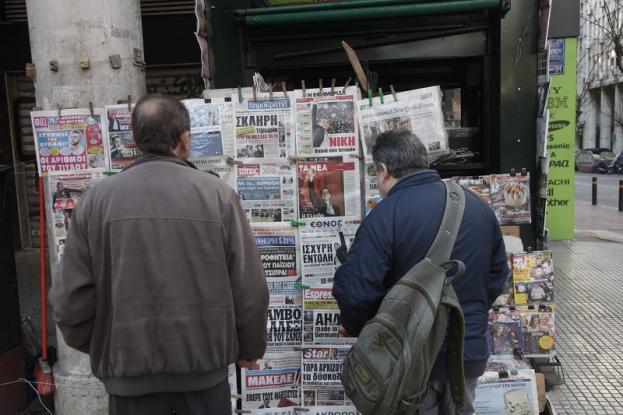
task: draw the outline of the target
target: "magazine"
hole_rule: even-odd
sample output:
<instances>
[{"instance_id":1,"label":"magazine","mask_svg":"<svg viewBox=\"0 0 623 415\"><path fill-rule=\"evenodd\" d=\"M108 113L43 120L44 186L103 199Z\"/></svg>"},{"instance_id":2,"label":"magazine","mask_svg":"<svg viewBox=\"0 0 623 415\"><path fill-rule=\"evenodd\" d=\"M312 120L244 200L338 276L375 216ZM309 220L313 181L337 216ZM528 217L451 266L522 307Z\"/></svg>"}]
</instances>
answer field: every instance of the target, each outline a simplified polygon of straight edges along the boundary
<instances>
[{"instance_id":1,"label":"magazine","mask_svg":"<svg viewBox=\"0 0 623 415\"><path fill-rule=\"evenodd\" d=\"M255 411L259 409L292 407L300 404L301 351L296 351L276 353L267 353L262 359L258 359L252 369L241 368L242 402L242 409Z\"/></svg>"},{"instance_id":2,"label":"magazine","mask_svg":"<svg viewBox=\"0 0 623 415\"><path fill-rule=\"evenodd\" d=\"M521 318L522 329L524 337L524 354L528 357L548 357L555 353L555 320L554 305L550 305L537 307L533 306L523 306L519 307Z\"/></svg>"},{"instance_id":3,"label":"magazine","mask_svg":"<svg viewBox=\"0 0 623 415\"><path fill-rule=\"evenodd\" d=\"M250 160L242 164L236 165L236 189L240 197L242 207L250 223L267 222L286 222L296 219L296 172L294 165L291 166L287 160L270 161Z\"/></svg>"},{"instance_id":4,"label":"magazine","mask_svg":"<svg viewBox=\"0 0 623 415\"><path fill-rule=\"evenodd\" d=\"M106 106L106 114L108 126L107 131L107 151L110 162L110 169L113 171L120 171L133 163L141 154L133 138L131 117L134 106L132 104L129 109L127 104L114 105Z\"/></svg>"},{"instance_id":5,"label":"magazine","mask_svg":"<svg viewBox=\"0 0 623 415\"><path fill-rule=\"evenodd\" d=\"M358 160L354 159L338 157L330 158L308 159L298 162L298 181L299 215L301 219L309 218L346 216L351 217L361 217L361 199L359 165Z\"/></svg>"},{"instance_id":6,"label":"magazine","mask_svg":"<svg viewBox=\"0 0 623 415\"><path fill-rule=\"evenodd\" d=\"M552 254L550 251L536 251L528 252L516 253L512 255L514 292L515 304L540 304L554 301L554 268Z\"/></svg>"},{"instance_id":7,"label":"magazine","mask_svg":"<svg viewBox=\"0 0 623 415\"><path fill-rule=\"evenodd\" d=\"M442 108L442 96L440 88L436 86L396 93L396 100L388 96L382 105L378 98L373 99L370 106L370 99L362 99L357 102L359 122L364 153L369 162L372 158L372 148L377 136L384 132L392 130L410 130L419 138L426 148L430 163L441 156L449 153L449 147Z\"/></svg>"},{"instance_id":8,"label":"magazine","mask_svg":"<svg viewBox=\"0 0 623 415\"><path fill-rule=\"evenodd\" d=\"M74 172L103 169L109 165L104 142L105 126L102 125L102 121L105 116L105 109L96 108L91 115L90 109L83 109L63 110L59 117L59 111L32 111L31 116L39 176L48 172Z\"/></svg>"},{"instance_id":9,"label":"magazine","mask_svg":"<svg viewBox=\"0 0 623 415\"><path fill-rule=\"evenodd\" d=\"M359 146L358 133L355 123L355 109L356 87L349 87L345 89L334 89L333 94L330 89L308 89L304 91L300 90L295 90L296 114L296 127L297 155L308 157L328 157L353 154L359 154Z\"/></svg>"},{"instance_id":10,"label":"magazine","mask_svg":"<svg viewBox=\"0 0 623 415\"><path fill-rule=\"evenodd\" d=\"M351 345L327 345L323 346L304 346L302 357L302 393L304 406L322 406L345 405L352 405L352 403L346 395L341 382L341 377L343 366L343 360L350 350Z\"/></svg>"},{"instance_id":11,"label":"magazine","mask_svg":"<svg viewBox=\"0 0 623 415\"><path fill-rule=\"evenodd\" d=\"M520 369L516 375L509 375L508 377L500 378L498 373L494 372L487 372L480 378L477 385L474 405L475 411L478 415L498 415L502 414L515 415L539 415L537 390L535 373L533 369Z\"/></svg>"},{"instance_id":12,"label":"magazine","mask_svg":"<svg viewBox=\"0 0 623 415\"><path fill-rule=\"evenodd\" d=\"M526 175L521 175L501 174L491 175L491 200L493 209L500 225L525 224L531 222L530 191L530 177L528 172Z\"/></svg>"},{"instance_id":13,"label":"magazine","mask_svg":"<svg viewBox=\"0 0 623 415\"><path fill-rule=\"evenodd\" d=\"M490 176L464 176L462 177L455 177L454 180L460 185L466 188L471 191L477 195L488 204L491 204L491 199Z\"/></svg>"}]
</instances>

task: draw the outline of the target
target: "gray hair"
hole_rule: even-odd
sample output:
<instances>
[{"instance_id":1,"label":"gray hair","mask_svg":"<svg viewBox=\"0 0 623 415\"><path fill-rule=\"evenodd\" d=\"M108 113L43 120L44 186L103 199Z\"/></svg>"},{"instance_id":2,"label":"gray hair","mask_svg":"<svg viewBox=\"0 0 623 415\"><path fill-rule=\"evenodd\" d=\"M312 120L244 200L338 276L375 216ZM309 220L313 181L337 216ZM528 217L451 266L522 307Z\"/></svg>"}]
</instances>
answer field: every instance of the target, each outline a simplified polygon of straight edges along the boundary
<instances>
[{"instance_id":1,"label":"gray hair","mask_svg":"<svg viewBox=\"0 0 623 415\"><path fill-rule=\"evenodd\" d=\"M409 130L391 130L378 135L372 150L373 161L378 170L379 164L384 164L387 168L389 174L396 179L410 173L428 168L427 150L419 138Z\"/></svg>"}]
</instances>

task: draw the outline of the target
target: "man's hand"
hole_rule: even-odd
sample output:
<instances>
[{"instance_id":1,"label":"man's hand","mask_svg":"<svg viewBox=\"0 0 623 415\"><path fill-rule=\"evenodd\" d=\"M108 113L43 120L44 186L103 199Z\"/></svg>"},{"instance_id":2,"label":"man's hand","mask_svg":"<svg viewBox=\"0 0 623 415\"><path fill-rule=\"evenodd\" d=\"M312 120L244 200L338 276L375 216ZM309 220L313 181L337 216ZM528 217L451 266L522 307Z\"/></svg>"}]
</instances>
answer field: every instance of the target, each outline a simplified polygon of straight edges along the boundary
<instances>
[{"instance_id":1,"label":"man's hand","mask_svg":"<svg viewBox=\"0 0 623 415\"><path fill-rule=\"evenodd\" d=\"M345 328L341 325L339 325L338 328L338 333L339 337L350 337L347 332Z\"/></svg>"},{"instance_id":2,"label":"man's hand","mask_svg":"<svg viewBox=\"0 0 623 415\"><path fill-rule=\"evenodd\" d=\"M239 366L242 368L250 369L257 364L257 359L249 360L245 360L247 359L240 358L238 361Z\"/></svg>"},{"instance_id":3,"label":"man's hand","mask_svg":"<svg viewBox=\"0 0 623 415\"><path fill-rule=\"evenodd\" d=\"M315 174L315 170L313 168L309 170L308 174L308 178L309 182L313 182Z\"/></svg>"}]
</instances>

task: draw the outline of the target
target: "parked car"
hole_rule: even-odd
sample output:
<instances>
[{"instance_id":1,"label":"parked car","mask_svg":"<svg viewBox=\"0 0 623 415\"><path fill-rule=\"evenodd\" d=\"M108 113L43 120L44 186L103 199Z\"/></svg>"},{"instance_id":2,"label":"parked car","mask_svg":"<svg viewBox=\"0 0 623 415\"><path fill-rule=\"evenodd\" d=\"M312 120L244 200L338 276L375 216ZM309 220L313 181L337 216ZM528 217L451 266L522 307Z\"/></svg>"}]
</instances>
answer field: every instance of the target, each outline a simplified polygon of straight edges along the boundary
<instances>
[{"instance_id":1,"label":"parked car","mask_svg":"<svg viewBox=\"0 0 623 415\"><path fill-rule=\"evenodd\" d=\"M613 161L616 157L609 148L589 148L591 149L576 150L576 170L579 171L589 173L598 173L596 172L606 173L608 168L608 162Z\"/></svg>"}]
</instances>

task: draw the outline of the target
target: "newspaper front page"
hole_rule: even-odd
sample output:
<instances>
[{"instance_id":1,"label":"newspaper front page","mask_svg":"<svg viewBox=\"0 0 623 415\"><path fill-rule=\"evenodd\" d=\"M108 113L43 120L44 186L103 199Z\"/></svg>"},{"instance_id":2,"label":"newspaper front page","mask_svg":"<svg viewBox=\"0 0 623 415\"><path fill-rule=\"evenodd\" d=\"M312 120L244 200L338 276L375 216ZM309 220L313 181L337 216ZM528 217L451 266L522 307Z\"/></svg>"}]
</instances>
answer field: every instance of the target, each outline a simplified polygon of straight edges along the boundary
<instances>
[{"instance_id":1,"label":"newspaper front page","mask_svg":"<svg viewBox=\"0 0 623 415\"><path fill-rule=\"evenodd\" d=\"M290 281L294 282L298 280L300 273L298 233L297 229L288 225L267 223L265 224L253 224L252 229L266 276L268 281Z\"/></svg>"},{"instance_id":2,"label":"newspaper front page","mask_svg":"<svg viewBox=\"0 0 623 415\"><path fill-rule=\"evenodd\" d=\"M290 290L270 291L270 297L267 324L267 352L284 351L291 351L299 349L302 343L302 294L300 289L292 289Z\"/></svg>"},{"instance_id":3,"label":"newspaper front page","mask_svg":"<svg viewBox=\"0 0 623 415\"><path fill-rule=\"evenodd\" d=\"M281 160L269 162L262 162L258 160L252 160L236 166L236 189L240 197L242 206L248 219L251 223L268 222L284 222L295 220L297 216L296 186L295 182L296 176L296 170L294 165L290 165L287 160Z\"/></svg>"},{"instance_id":4,"label":"newspaper front page","mask_svg":"<svg viewBox=\"0 0 623 415\"><path fill-rule=\"evenodd\" d=\"M351 246L360 223L357 218L317 218L304 221L305 225L299 228L301 251L301 269L302 283L311 288L332 288L334 276L337 269L344 262L347 251Z\"/></svg>"},{"instance_id":5,"label":"newspaper front page","mask_svg":"<svg viewBox=\"0 0 623 415\"><path fill-rule=\"evenodd\" d=\"M251 369L241 368L242 400L242 410L251 410L254 414L259 409L295 407L301 403L300 397L301 351L291 351L279 353L267 353L263 358L258 360L255 366Z\"/></svg>"},{"instance_id":6,"label":"newspaper front page","mask_svg":"<svg viewBox=\"0 0 623 415\"><path fill-rule=\"evenodd\" d=\"M302 393L304 406L319 406L352 405L352 403L346 395L341 382L341 377L343 366L343 360L350 350L351 345L326 345L322 346L307 346L303 347L302 365Z\"/></svg>"},{"instance_id":7,"label":"newspaper front page","mask_svg":"<svg viewBox=\"0 0 623 415\"><path fill-rule=\"evenodd\" d=\"M59 111L31 111L31 118L35 143L38 171L40 175L49 172L71 172L101 169L108 167L108 159L106 154L104 141L105 127L101 124L105 114L104 109L96 108L93 113L88 109L63 110L59 118Z\"/></svg>"},{"instance_id":8,"label":"newspaper front page","mask_svg":"<svg viewBox=\"0 0 623 415\"><path fill-rule=\"evenodd\" d=\"M356 127L355 112L356 87L350 87L345 89L341 88L335 89L332 95L330 89L306 89L304 95L302 90L295 90L296 102L296 130L297 152L298 156L317 157L330 157L340 155L359 154L359 147L358 132Z\"/></svg>"},{"instance_id":9,"label":"newspaper front page","mask_svg":"<svg viewBox=\"0 0 623 415\"><path fill-rule=\"evenodd\" d=\"M521 369L516 375L512 375L508 378L500 379L498 372L487 372L480 378L477 385L474 405L477 414L482 415L497 415L502 414L525 415L539 415L538 400L535 372L531 369Z\"/></svg>"},{"instance_id":10,"label":"newspaper front page","mask_svg":"<svg viewBox=\"0 0 623 415\"><path fill-rule=\"evenodd\" d=\"M345 337L340 334L338 329L341 323L340 311L336 300L332 295L331 288L314 288L310 289L305 289L303 293L303 344L351 344L355 342L357 338L349 337Z\"/></svg>"},{"instance_id":11,"label":"newspaper front page","mask_svg":"<svg viewBox=\"0 0 623 415\"><path fill-rule=\"evenodd\" d=\"M48 189L49 211L52 216L48 219L51 223L53 231L53 237L58 263L61 260L74 207L85 193L96 183L105 178L101 171L92 171L94 172L71 173L67 174L61 173L50 173L48 176Z\"/></svg>"},{"instance_id":12,"label":"newspaper front page","mask_svg":"<svg viewBox=\"0 0 623 415\"><path fill-rule=\"evenodd\" d=\"M432 161L449 152L448 138L444 124L441 89L437 86L396 93L396 100L388 96L382 105L378 98L374 98L371 106L369 98L357 101L359 122L364 152L367 160L372 160L372 148L377 136L384 132L394 130L410 130L421 140L427 150L429 161Z\"/></svg>"},{"instance_id":13,"label":"newspaper front page","mask_svg":"<svg viewBox=\"0 0 623 415\"><path fill-rule=\"evenodd\" d=\"M235 99L234 108L234 139L235 155L236 159L263 158L286 158L294 155L295 150L294 129L294 113L291 99L275 94L272 100L264 93L258 93L256 99L245 94L242 103Z\"/></svg>"},{"instance_id":14,"label":"newspaper front page","mask_svg":"<svg viewBox=\"0 0 623 415\"><path fill-rule=\"evenodd\" d=\"M127 104L121 104L106 106L106 116L108 125L107 132L107 146L110 163L110 169L113 171L120 171L130 165L139 157L141 153L136 144L133 137L131 117L134 106L132 104L129 109Z\"/></svg>"},{"instance_id":15,"label":"newspaper front page","mask_svg":"<svg viewBox=\"0 0 623 415\"><path fill-rule=\"evenodd\" d=\"M350 157L333 157L329 158L308 159L297 163L298 177L299 218L303 219L308 218L349 216L347 217L361 217L361 200L359 164L358 160Z\"/></svg>"}]
</instances>

